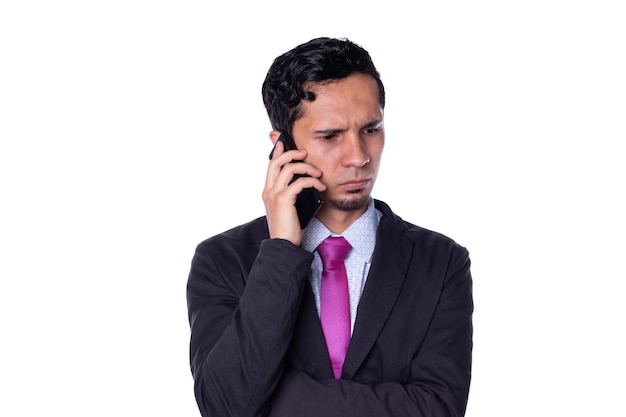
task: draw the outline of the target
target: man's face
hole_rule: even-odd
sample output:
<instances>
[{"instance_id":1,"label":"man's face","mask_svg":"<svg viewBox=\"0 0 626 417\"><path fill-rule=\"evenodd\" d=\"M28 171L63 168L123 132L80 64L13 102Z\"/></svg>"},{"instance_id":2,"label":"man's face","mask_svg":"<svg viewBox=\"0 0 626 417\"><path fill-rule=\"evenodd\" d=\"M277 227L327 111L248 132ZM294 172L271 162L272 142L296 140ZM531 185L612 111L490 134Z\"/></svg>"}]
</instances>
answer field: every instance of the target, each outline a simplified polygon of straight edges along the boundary
<instances>
[{"instance_id":1,"label":"man's face","mask_svg":"<svg viewBox=\"0 0 626 417\"><path fill-rule=\"evenodd\" d=\"M323 173L320 179L328 188L321 194L325 202L322 211L334 210L362 212L366 209L377 175L384 144L383 111L379 102L379 93L377 84L373 77L363 74L354 74L344 79L324 84L312 83L305 85L305 90L315 92L316 98L313 102L307 101L302 102L303 116L293 124L293 135L297 148L307 150L306 162L320 169Z\"/></svg>"}]
</instances>

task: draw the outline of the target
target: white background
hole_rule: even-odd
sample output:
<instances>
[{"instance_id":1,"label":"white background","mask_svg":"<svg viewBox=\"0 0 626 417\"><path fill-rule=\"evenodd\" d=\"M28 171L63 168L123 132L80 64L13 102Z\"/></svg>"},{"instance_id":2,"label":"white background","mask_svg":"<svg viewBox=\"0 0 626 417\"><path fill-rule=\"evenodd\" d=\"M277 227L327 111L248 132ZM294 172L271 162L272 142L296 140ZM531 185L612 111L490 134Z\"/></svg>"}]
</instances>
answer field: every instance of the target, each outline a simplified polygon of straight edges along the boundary
<instances>
[{"instance_id":1,"label":"white background","mask_svg":"<svg viewBox=\"0 0 626 417\"><path fill-rule=\"evenodd\" d=\"M259 87L274 57L316 36L348 37L370 51L387 87L386 127L387 145L375 194L405 219L450 236L469 249L473 260L475 311L474 373L467 416L614 416L624 412L624 300L624 155L626 103L626 16L619 1L453 1L419 2L319 1L313 2L101 1L12 1L0 5L0 385L1 416L198 416L189 369L185 285L195 245L211 235L264 214L260 197L270 144Z\"/></svg>"}]
</instances>

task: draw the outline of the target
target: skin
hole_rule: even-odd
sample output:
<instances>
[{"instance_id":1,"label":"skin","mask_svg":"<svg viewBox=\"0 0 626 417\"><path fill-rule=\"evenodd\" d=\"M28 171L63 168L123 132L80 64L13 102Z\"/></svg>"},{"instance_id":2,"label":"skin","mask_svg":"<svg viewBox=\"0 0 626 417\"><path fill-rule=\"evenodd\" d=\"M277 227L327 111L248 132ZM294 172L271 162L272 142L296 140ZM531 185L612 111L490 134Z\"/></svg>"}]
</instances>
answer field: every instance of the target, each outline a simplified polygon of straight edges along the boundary
<instances>
[{"instance_id":1,"label":"skin","mask_svg":"<svg viewBox=\"0 0 626 417\"><path fill-rule=\"evenodd\" d=\"M303 117L295 121L292 134L298 150L284 152L282 142L276 146L274 157L269 163L263 195L271 238L286 239L299 246L303 238L294 204L297 194L305 188L314 187L321 193L324 203L316 217L334 233L340 234L366 211L379 169L385 138L383 123L383 110L378 100L378 86L371 76L363 74L354 74L344 79L327 83L309 83L304 89L315 92L315 101L303 101ZM275 144L281 132L274 130L270 132L270 140ZM294 174L307 174L311 176L301 178L289 185ZM304 162L294 163L296 159Z\"/></svg>"}]
</instances>

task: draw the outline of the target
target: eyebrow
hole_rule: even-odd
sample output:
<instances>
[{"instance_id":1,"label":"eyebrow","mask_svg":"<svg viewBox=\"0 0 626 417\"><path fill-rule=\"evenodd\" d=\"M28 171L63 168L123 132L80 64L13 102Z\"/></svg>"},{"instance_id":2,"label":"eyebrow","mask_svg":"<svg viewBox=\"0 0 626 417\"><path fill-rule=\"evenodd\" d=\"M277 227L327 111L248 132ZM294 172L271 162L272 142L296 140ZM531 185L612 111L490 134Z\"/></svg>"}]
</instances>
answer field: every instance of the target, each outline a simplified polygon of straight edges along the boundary
<instances>
[{"instance_id":1,"label":"eyebrow","mask_svg":"<svg viewBox=\"0 0 626 417\"><path fill-rule=\"evenodd\" d=\"M342 128L336 129L331 129L333 128L329 129L325 129L315 130L314 129L313 134L320 135L331 135L339 133L344 131L347 130ZM374 127L378 127L382 125L383 121L382 119L374 119L376 120L372 120L359 128L361 129L365 129Z\"/></svg>"}]
</instances>

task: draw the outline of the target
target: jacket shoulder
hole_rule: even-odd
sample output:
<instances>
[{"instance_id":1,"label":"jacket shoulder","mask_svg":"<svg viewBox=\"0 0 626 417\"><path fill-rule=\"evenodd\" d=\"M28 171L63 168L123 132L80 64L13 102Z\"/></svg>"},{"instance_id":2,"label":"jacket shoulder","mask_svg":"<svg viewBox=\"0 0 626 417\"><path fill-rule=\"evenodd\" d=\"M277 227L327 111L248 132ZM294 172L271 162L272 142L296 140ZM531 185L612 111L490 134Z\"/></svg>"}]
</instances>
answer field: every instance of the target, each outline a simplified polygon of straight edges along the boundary
<instances>
[{"instance_id":1,"label":"jacket shoulder","mask_svg":"<svg viewBox=\"0 0 626 417\"><path fill-rule=\"evenodd\" d=\"M384 203L380 201L376 201L376 206L383 214L389 224L391 229L395 229L402 234L402 237L412 243L416 248L424 250L425 249L454 252L465 252L467 255L467 249L445 234L423 227L405 220L393 211Z\"/></svg>"},{"instance_id":2,"label":"jacket shoulder","mask_svg":"<svg viewBox=\"0 0 626 417\"><path fill-rule=\"evenodd\" d=\"M262 216L244 224L232 228L218 234L212 236L199 243L199 246L218 244L222 244L228 241L240 241L244 242L246 241L251 242L265 239L268 235L268 230L265 216Z\"/></svg>"},{"instance_id":3,"label":"jacket shoulder","mask_svg":"<svg viewBox=\"0 0 626 417\"><path fill-rule=\"evenodd\" d=\"M255 252L254 248L258 249L264 239L269 238L269 235L265 215L247 223L240 225L208 238L198 244L196 250L197 253L201 253L210 252L218 256L230 256L234 253L242 252L242 249L246 248L245 253Z\"/></svg>"}]
</instances>

